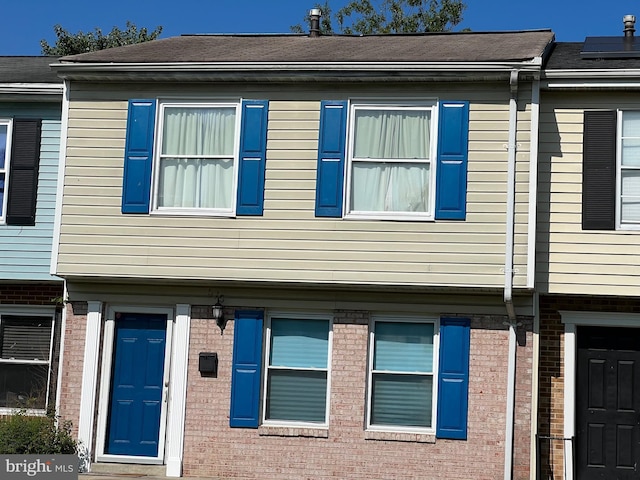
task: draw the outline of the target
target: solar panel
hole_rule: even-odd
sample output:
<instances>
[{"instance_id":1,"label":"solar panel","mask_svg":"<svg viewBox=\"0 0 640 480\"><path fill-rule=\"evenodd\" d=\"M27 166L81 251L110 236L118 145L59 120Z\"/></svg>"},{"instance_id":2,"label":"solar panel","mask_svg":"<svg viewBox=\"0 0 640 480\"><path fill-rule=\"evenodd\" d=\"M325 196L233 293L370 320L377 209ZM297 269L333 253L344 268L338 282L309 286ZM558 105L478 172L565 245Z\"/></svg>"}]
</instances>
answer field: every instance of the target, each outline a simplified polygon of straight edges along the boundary
<instances>
[{"instance_id":1,"label":"solar panel","mask_svg":"<svg viewBox=\"0 0 640 480\"><path fill-rule=\"evenodd\" d=\"M581 53L581 58L640 58L640 39L635 37L629 37L620 36L616 37L586 37Z\"/></svg>"}]
</instances>

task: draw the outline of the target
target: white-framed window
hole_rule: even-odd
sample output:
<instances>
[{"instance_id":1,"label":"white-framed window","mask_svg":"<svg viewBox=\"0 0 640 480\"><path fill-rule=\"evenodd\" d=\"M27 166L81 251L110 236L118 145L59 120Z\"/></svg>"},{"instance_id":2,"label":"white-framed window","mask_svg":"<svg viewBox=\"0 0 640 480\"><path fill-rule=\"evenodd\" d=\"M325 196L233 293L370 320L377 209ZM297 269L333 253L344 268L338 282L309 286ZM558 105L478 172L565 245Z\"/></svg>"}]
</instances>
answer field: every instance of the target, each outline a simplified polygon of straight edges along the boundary
<instances>
[{"instance_id":1,"label":"white-framed window","mask_svg":"<svg viewBox=\"0 0 640 480\"><path fill-rule=\"evenodd\" d=\"M329 408L331 342L332 344L332 321L330 317L284 314L273 314L268 319L264 388L263 421L267 424L292 424L319 426L326 426L328 422Z\"/></svg>"},{"instance_id":2,"label":"white-framed window","mask_svg":"<svg viewBox=\"0 0 640 480\"><path fill-rule=\"evenodd\" d=\"M437 352L439 324L438 319L425 319L394 317L372 317L370 330L367 428L372 430L413 431L424 433L435 433Z\"/></svg>"},{"instance_id":3,"label":"white-framed window","mask_svg":"<svg viewBox=\"0 0 640 480\"><path fill-rule=\"evenodd\" d=\"M349 121L349 138L347 150L347 170L348 180L346 217L410 219L432 219L434 215L437 115L436 102L406 102L372 103L353 101L350 106Z\"/></svg>"},{"instance_id":4,"label":"white-framed window","mask_svg":"<svg viewBox=\"0 0 640 480\"><path fill-rule=\"evenodd\" d=\"M54 328L54 315L23 313L19 311L0 313L0 409L26 408L32 410L46 410L49 389L51 352L52 352Z\"/></svg>"},{"instance_id":5,"label":"white-framed window","mask_svg":"<svg viewBox=\"0 0 640 480\"><path fill-rule=\"evenodd\" d=\"M237 184L240 114L240 101L201 102L164 101L160 104L154 163L154 195L153 208L155 212L162 212L188 214L231 215L235 214L235 203Z\"/></svg>"},{"instance_id":6,"label":"white-framed window","mask_svg":"<svg viewBox=\"0 0 640 480\"><path fill-rule=\"evenodd\" d=\"M10 120L0 119L0 223L4 223L6 218L8 185L11 142L11 127L12 125Z\"/></svg>"},{"instance_id":7,"label":"white-framed window","mask_svg":"<svg viewBox=\"0 0 640 480\"><path fill-rule=\"evenodd\" d=\"M623 229L640 229L640 111L633 111L618 111L618 152L617 167L618 171L617 180L617 225Z\"/></svg>"}]
</instances>

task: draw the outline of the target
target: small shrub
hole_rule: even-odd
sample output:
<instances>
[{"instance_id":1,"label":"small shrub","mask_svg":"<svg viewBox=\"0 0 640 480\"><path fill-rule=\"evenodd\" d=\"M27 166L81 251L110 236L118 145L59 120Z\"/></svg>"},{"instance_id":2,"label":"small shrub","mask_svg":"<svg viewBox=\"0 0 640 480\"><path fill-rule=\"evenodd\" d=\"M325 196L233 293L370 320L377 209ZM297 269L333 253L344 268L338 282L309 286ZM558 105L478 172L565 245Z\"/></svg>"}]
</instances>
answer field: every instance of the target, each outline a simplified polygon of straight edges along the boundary
<instances>
[{"instance_id":1,"label":"small shrub","mask_svg":"<svg viewBox=\"0 0 640 480\"><path fill-rule=\"evenodd\" d=\"M46 416L29 416L25 410L19 410L13 415L0 419L0 454L75 454L77 450L77 441L71 436L71 421L58 422L55 412L48 412Z\"/></svg>"}]
</instances>

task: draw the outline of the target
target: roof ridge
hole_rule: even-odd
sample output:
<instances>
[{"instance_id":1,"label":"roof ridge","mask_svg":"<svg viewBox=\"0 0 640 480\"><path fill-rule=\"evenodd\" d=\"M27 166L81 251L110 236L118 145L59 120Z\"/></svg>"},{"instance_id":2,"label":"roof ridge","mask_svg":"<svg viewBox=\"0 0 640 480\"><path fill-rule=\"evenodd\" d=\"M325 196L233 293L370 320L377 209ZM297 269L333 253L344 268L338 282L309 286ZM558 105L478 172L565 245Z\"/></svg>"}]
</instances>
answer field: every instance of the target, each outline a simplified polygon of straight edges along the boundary
<instances>
[{"instance_id":1,"label":"roof ridge","mask_svg":"<svg viewBox=\"0 0 640 480\"><path fill-rule=\"evenodd\" d=\"M321 38L360 38L383 37L409 37L432 36L470 35L505 34L540 33L553 32L549 27L542 29L505 30L487 31L472 31L438 32L387 33L369 34L339 34L335 33L327 34L323 34L318 37L314 37L314 39ZM180 37L257 37L296 37L309 38L309 35L305 33L223 33L218 32L214 33L184 33L177 36Z\"/></svg>"}]
</instances>

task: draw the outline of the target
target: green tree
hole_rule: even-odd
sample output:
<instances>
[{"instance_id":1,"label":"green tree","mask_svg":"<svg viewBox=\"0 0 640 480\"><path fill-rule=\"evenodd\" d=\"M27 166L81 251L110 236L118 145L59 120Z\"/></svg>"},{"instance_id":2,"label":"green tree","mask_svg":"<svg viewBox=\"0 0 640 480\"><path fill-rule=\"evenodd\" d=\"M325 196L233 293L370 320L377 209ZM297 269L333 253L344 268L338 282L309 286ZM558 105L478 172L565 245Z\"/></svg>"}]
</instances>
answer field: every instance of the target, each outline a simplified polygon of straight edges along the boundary
<instances>
[{"instance_id":1,"label":"green tree","mask_svg":"<svg viewBox=\"0 0 640 480\"><path fill-rule=\"evenodd\" d=\"M71 55L99 50L126 45L141 43L156 39L162 33L162 26L158 26L151 32L146 28L139 28L131 22L127 20L125 31L115 26L106 36L100 28L95 28L93 32L86 32L79 31L73 35L58 24L53 27L56 37L56 43L52 46L44 39L40 41L42 55Z\"/></svg>"},{"instance_id":2,"label":"green tree","mask_svg":"<svg viewBox=\"0 0 640 480\"><path fill-rule=\"evenodd\" d=\"M317 3L316 7L321 9L322 13L320 29L322 34L330 34L336 31L343 34L376 34L442 32L450 31L462 21L462 14L466 6L462 0L352 0L333 15L328 0L322 5ZM299 24L291 27L292 32L302 33L307 29ZM308 14L305 18L305 25L309 24ZM333 26L334 19L337 25L337 30Z\"/></svg>"}]
</instances>

